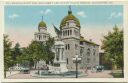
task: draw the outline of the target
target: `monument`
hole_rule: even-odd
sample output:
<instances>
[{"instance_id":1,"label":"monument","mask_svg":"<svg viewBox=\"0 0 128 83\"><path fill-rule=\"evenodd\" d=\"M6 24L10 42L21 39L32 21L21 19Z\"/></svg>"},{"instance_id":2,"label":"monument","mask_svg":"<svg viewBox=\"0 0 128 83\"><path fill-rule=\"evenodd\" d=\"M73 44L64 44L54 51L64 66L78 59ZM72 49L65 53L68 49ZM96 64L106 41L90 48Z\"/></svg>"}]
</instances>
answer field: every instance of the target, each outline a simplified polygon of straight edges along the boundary
<instances>
[{"instance_id":1,"label":"monument","mask_svg":"<svg viewBox=\"0 0 128 83\"><path fill-rule=\"evenodd\" d=\"M55 44L55 53L54 64L54 68L58 70L56 71L60 71L56 73L63 73L68 71L65 57L64 54L65 56L65 51L64 50L65 46L64 42L60 41L56 41Z\"/></svg>"}]
</instances>

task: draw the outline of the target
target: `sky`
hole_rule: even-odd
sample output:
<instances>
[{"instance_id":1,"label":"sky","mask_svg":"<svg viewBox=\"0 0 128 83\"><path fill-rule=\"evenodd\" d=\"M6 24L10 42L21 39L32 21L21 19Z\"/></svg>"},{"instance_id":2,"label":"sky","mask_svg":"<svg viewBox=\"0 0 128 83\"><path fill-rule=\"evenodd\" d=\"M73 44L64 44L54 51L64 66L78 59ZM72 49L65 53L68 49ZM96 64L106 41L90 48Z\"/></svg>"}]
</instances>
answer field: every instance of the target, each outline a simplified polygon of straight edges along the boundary
<instances>
[{"instance_id":1,"label":"sky","mask_svg":"<svg viewBox=\"0 0 128 83\"><path fill-rule=\"evenodd\" d=\"M42 15L43 17L43 19L47 25L48 32L53 36L56 36L54 29L52 25L53 24L59 28L61 20L68 14L69 6L67 5L46 5L42 6L36 5L27 5L29 6L21 5L23 6L18 5L12 6L7 5L6 7L5 5L5 34L8 34L10 39L15 43L18 42L20 43L22 47L26 46L30 43L33 38L34 40L34 33L37 32L39 23L42 19ZM121 28L123 28L123 6L121 5L72 5L71 8L73 15L77 17L79 19L81 26L81 35L85 37L85 39L89 40L92 39L92 41L93 41L98 44L101 45L101 40L102 40L104 35L106 35L109 30L110 32L115 25L115 24Z\"/></svg>"}]
</instances>

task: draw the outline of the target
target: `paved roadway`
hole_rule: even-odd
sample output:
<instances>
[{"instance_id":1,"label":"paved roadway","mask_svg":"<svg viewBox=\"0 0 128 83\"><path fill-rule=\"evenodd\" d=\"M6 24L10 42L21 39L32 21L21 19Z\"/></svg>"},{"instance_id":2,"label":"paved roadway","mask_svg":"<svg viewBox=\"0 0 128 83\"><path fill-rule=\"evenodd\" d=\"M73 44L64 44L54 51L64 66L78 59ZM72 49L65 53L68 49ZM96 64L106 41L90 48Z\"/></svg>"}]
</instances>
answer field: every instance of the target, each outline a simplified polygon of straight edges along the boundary
<instances>
[{"instance_id":1,"label":"paved roadway","mask_svg":"<svg viewBox=\"0 0 128 83\"><path fill-rule=\"evenodd\" d=\"M102 72L99 72L95 73L97 72L93 73L89 70L88 71L88 75L84 77L81 78L113 78L113 77L110 73L112 72L110 70L106 70ZM40 79L40 78L31 76L30 74L25 74L17 73L19 74L15 74L7 77L7 79ZM41 78L41 79L42 79L43 78Z\"/></svg>"},{"instance_id":2,"label":"paved roadway","mask_svg":"<svg viewBox=\"0 0 128 83\"><path fill-rule=\"evenodd\" d=\"M91 71L88 71L88 76L85 77L90 78L113 78L113 77L110 73L112 72L110 70L106 70L102 72L99 72L95 73L97 72L92 73Z\"/></svg>"}]
</instances>

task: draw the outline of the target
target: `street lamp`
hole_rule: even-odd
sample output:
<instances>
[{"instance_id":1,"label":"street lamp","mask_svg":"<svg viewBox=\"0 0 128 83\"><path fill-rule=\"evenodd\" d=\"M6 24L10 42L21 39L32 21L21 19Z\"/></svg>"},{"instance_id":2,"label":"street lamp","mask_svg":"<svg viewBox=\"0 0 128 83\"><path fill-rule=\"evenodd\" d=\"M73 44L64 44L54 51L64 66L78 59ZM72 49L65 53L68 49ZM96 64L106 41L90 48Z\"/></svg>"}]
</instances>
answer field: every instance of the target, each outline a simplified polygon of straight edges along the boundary
<instances>
[{"instance_id":1,"label":"street lamp","mask_svg":"<svg viewBox=\"0 0 128 83\"><path fill-rule=\"evenodd\" d=\"M73 63L75 63L76 67L76 78L78 78L78 63L82 62L81 61L81 60L80 56L79 58L77 54L75 57L73 57L72 61L73 59Z\"/></svg>"}]
</instances>

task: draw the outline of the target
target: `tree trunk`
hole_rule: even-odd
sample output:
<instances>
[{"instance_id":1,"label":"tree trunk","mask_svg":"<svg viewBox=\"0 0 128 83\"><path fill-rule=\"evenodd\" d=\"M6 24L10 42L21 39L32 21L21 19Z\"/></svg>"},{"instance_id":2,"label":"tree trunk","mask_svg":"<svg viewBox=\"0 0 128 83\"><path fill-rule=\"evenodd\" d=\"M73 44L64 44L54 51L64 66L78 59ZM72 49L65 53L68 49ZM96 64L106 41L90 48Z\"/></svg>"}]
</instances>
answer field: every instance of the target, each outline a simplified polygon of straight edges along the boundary
<instances>
[{"instance_id":1,"label":"tree trunk","mask_svg":"<svg viewBox=\"0 0 128 83\"><path fill-rule=\"evenodd\" d=\"M6 78L6 69L4 72L4 78Z\"/></svg>"},{"instance_id":2,"label":"tree trunk","mask_svg":"<svg viewBox=\"0 0 128 83\"><path fill-rule=\"evenodd\" d=\"M124 66L123 65L121 66L122 72L122 77L124 77L124 69L123 68Z\"/></svg>"},{"instance_id":3,"label":"tree trunk","mask_svg":"<svg viewBox=\"0 0 128 83\"><path fill-rule=\"evenodd\" d=\"M37 63L36 61L35 64L35 68L36 70Z\"/></svg>"}]
</instances>

